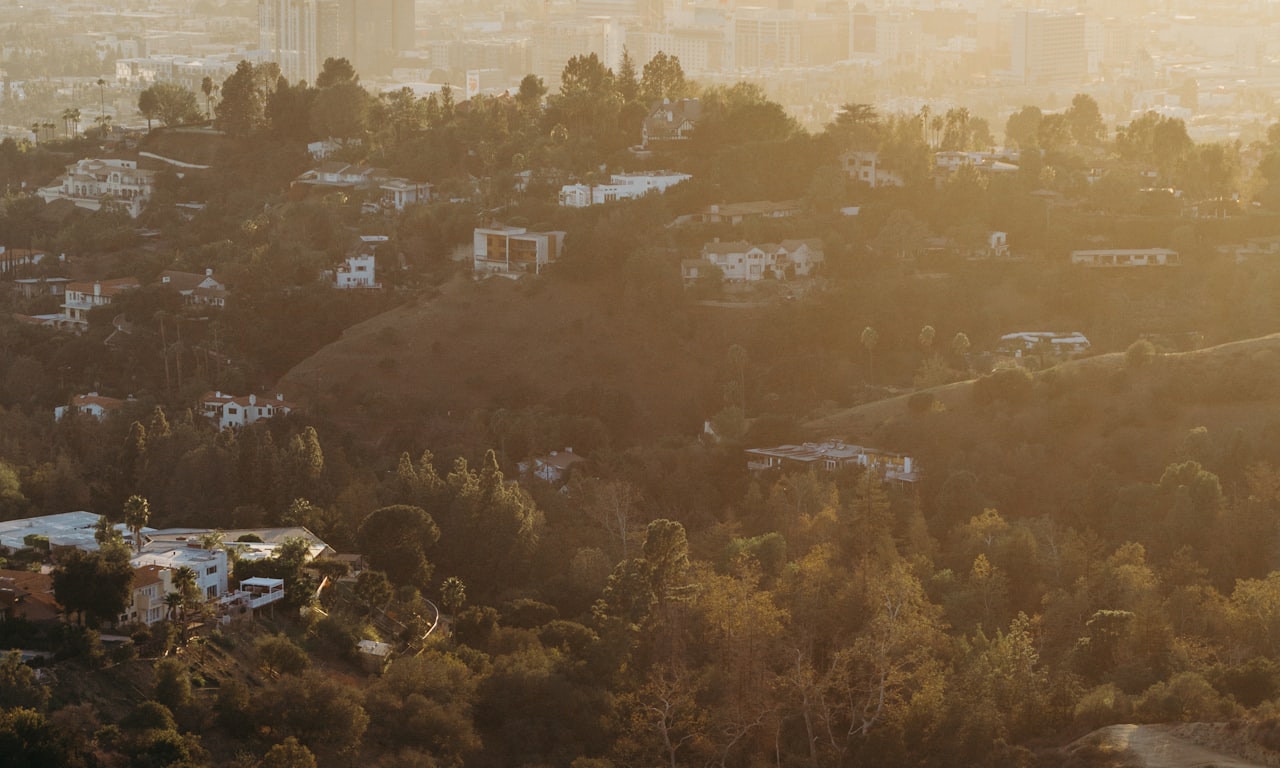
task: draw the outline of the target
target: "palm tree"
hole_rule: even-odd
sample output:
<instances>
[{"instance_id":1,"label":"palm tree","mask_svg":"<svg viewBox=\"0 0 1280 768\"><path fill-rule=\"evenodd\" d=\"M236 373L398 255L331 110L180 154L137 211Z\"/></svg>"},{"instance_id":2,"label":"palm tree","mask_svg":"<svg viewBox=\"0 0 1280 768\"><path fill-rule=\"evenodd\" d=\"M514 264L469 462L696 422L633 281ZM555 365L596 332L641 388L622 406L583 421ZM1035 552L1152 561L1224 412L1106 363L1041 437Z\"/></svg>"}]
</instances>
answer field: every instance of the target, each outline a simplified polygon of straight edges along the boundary
<instances>
[{"instance_id":1,"label":"palm tree","mask_svg":"<svg viewBox=\"0 0 1280 768\"><path fill-rule=\"evenodd\" d=\"M211 99L215 86L211 77L205 76L202 81L201 86L201 90L206 98L206 119L212 119Z\"/></svg>"},{"instance_id":2,"label":"palm tree","mask_svg":"<svg viewBox=\"0 0 1280 768\"><path fill-rule=\"evenodd\" d=\"M71 121L72 123L74 108L68 108L63 111L61 118L64 123L64 130L69 139L71 135Z\"/></svg>"},{"instance_id":3,"label":"palm tree","mask_svg":"<svg viewBox=\"0 0 1280 768\"><path fill-rule=\"evenodd\" d=\"M129 496L124 505L124 520L126 525L132 533L135 551L140 552L142 544L142 529L147 525L150 516L149 503L144 497L136 494Z\"/></svg>"}]
</instances>

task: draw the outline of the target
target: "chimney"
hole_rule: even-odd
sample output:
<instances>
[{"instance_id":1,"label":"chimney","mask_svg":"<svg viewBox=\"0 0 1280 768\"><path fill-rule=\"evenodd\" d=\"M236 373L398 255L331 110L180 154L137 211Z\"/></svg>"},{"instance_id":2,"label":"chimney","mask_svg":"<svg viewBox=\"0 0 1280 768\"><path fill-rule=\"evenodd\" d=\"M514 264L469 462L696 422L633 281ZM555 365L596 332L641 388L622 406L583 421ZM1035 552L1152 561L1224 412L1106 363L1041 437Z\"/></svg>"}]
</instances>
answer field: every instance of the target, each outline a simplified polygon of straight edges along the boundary
<instances>
[{"instance_id":1,"label":"chimney","mask_svg":"<svg viewBox=\"0 0 1280 768\"><path fill-rule=\"evenodd\" d=\"M212 277L214 273L214 272L213 268L206 268L205 271L205 275L208 277Z\"/></svg>"},{"instance_id":2,"label":"chimney","mask_svg":"<svg viewBox=\"0 0 1280 768\"><path fill-rule=\"evenodd\" d=\"M256 405L256 395L252 394L250 394L248 399L249 401L250 406L252 406Z\"/></svg>"},{"instance_id":3,"label":"chimney","mask_svg":"<svg viewBox=\"0 0 1280 768\"><path fill-rule=\"evenodd\" d=\"M169 284L171 280L171 276L167 275L163 275L162 278L162 283L165 284Z\"/></svg>"},{"instance_id":4,"label":"chimney","mask_svg":"<svg viewBox=\"0 0 1280 768\"><path fill-rule=\"evenodd\" d=\"M220 390L216 390L218 391L215 391L215 397L217 398L221 398L222 394Z\"/></svg>"},{"instance_id":5,"label":"chimney","mask_svg":"<svg viewBox=\"0 0 1280 768\"><path fill-rule=\"evenodd\" d=\"M278 401L283 401L283 394L281 393L277 393L276 397Z\"/></svg>"}]
</instances>

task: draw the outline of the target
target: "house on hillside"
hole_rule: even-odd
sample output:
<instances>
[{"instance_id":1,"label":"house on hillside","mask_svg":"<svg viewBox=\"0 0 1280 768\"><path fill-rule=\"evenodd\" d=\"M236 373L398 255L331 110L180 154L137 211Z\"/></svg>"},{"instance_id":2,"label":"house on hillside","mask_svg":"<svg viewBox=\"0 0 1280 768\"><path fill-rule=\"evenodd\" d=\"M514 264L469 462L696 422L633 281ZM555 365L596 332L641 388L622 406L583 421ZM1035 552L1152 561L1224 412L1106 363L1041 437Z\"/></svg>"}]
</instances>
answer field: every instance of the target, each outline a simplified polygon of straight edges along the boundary
<instances>
[{"instance_id":1,"label":"house on hillside","mask_svg":"<svg viewBox=\"0 0 1280 768\"><path fill-rule=\"evenodd\" d=\"M34 278L22 278L12 281L24 300L46 295L61 297L65 295L66 286L72 281L68 278L62 277L38 277Z\"/></svg>"},{"instance_id":2,"label":"house on hillside","mask_svg":"<svg viewBox=\"0 0 1280 768\"><path fill-rule=\"evenodd\" d=\"M702 114L702 107L699 99L693 98L673 101L668 99L654 105L642 123L642 146L648 148L651 143L658 144L669 142L682 142L691 139L693 131Z\"/></svg>"},{"instance_id":3,"label":"house on hillside","mask_svg":"<svg viewBox=\"0 0 1280 768\"><path fill-rule=\"evenodd\" d=\"M240 397L218 391L206 393L201 399L200 410L202 415L216 422L219 429L234 428L242 428L257 421L285 415L296 409L295 405L283 399L283 394L276 394L274 398L252 394Z\"/></svg>"},{"instance_id":4,"label":"house on hillside","mask_svg":"<svg viewBox=\"0 0 1280 768\"><path fill-rule=\"evenodd\" d=\"M352 164L339 161L326 161L296 177L293 183L294 187L305 190L363 192L376 193L376 197L367 205L375 208L402 210L408 205L430 202L432 185L392 175L388 170L359 163Z\"/></svg>"},{"instance_id":5,"label":"house on hillside","mask_svg":"<svg viewBox=\"0 0 1280 768\"><path fill-rule=\"evenodd\" d=\"M747 449L748 469L753 472L774 470L815 469L823 471L833 471L852 466L860 466L878 473L883 480L912 483L918 479L912 458L905 455L847 443L839 440L830 440L822 443L789 444L774 447Z\"/></svg>"},{"instance_id":6,"label":"house on hillside","mask_svg":"<svg viewBox=\"0 0 1280 768\"><path fill-rule=\"evenodd\" d=\"M767 278L786 280L794 276L809 276L817 264L824 260L823 243L818 239L796 239L777 244L756 245L742 241L721 242L717 240L704 245L699 259L682 260L682 276L687 286L700 279L719 274L723 280L731 282L754 282Z\"/></svg>"},{"instance_id":7,"label":"house on hillside","mask_svg":"<svg viewBox=\"0 0 1280 768\"><path fill-rule=\"evenodd\" d=\"M681 216L676 219L675 224L698 223L708 223L715 224L724 223L736 225L748 220L790 217L800 213L801 207L799 200L777 202L765 201L715 204L695 213Z\"/></svg>"},{"instance_id":8,"label":"house on hillside","mask_svg":"<svg viewBox=\"0 0 1280 768\"><path fill-rule=\"evenodd\" d=\"M376 259L372 252L346 256L343 264L338 267L334 274L334 286L339 289L354 289L358 288L369 289L381 288L381 284L376 282Z\"/></svg>"},{"instance_id":9,"label":"house on hillside","mask_svg":"<svg viewBox=\"0 0 1280 768\"><path fill-rule=\"evenodd\" d=\"M549 483L556 484L563 482L573 466L586 460L575 453L572 447L567 447L562 451L552 451L548 454L533 458L528 461L518 463L518 470L523 475L531 475L539 478Z\"/></svg>"},{"instance_id":10,"label":"house on hillside","mask_svg":"<svg viewBox=\"0 0 1280 768\"><path fill-rule=\"evenodd\" d=\"M873 188L891 187L900 187L904 185L904 181L900 175L883 167L880 161L878 151L846 151L840 155L839 159L842 170L850 179L867 185Z\"/></svg>"},{"instance_id":11,"label":"house on hillside","mask_svg":"<svg viewBox=\"0 0 1280 768\"><path fill-rule=\"evenodd\" d=\"M182 545L162 541L146 543L131 562L136 567L153 566L174 571L184 567L190 568L195 573L197 589L205 599L213 599L227 592L228 582L228 562L226 550L220 548L206 549L197 541L189 541Z\"/></svg>"},{"instance_id":12,"label":"house on hillside","mask_svg":"<svg viewBox=\"0 0 1280 768\"><path fill-rule=\"evenodd\" d=\"M92 552L100 548L95 535L101 516L87 511L73 511L0 522L0 550L19 550L29 546L28 542L34 538L46 541L53 559L57 561L61 553L74 549ZM128 543L132 543L132 532L121 523L113 526ZM143 528L144 536L154 529Z\"/></svg>"},{"instance_id":13,"label":"house on hillside","mask_svg":"<svg viewBox=\"0 0 1280 768\"><path fill-rule=\"evenodd\" d=\"M53 584L51 575L37 572L0 569L0 625L12 620L23 620L33 623L58 622L62 616L62 610L53 593Z\"/></svg>"},{"instance_id":14,"label":"house on hillside","mask_svg":"<svg viewBox=\"0 0 1280 768\"><path fill-rule=\"evenodd\" d=\"M1071 252L1071 261L1072 265L1094 268L1140 267L1173 266L1181 265L1178 251L1160 248L1149 248L1147 249L1119 249L1075 250Z\"/></svg>"},{"instance_id":15,"label":"house on hillside","mask_svg":"<svg viewBox=\"0 0 1280 768\"><path fill-rule=\"evenodd\" d=\"M115 297L126 291L140 287L139 281L133 277L126 277L109 280L77 282L67 282L64 295L63 316L59 325L78 332L88 327L90 311L96 308L110 305Z\"/></svg>"},{"instance_id":16,"label":"house on hillside","mask_svg":"<svg viewBox=\"0 0 1280 768\"><path fill-rule=\"evenodd\" d=\"M105 206L119 206L133 218L138 217L152 196L157 174L153 171L139 169L136 161L117 159L85 158L67 166L66 171L53 185L38 189L37 194L46 204L58 200L68 200L77 207L93 211L101 210Z\"/></svg>"},{"instance_id":17,"label":"house on hillside","mask_svg":"<svg viewBox=\"0 0 1280 768\"><path fill-rule=\"evenodd\" d=\"M178 292L188 305L201 305L225 308L227 295L226 285L215 276L213 269L206 269L204 274L192 273L170 270L163 271L158 278L158 283Z\"/></svg>"},{"instance_id":18,"label":"house on hillside","mask_svg":"<svg viewBox=\"0 0 1280 768\"><path fill-rule=\"evenodd\" d=\"M661 193L675 185L691 179L692 175L671 171L657 171L631 174L615 174L610 177L610 182L606 184L573 184L562 186L559 195L559 205L569 207L586 207L614 202L621 200L638 198L651 193Z\"/></svg>"},{"instance_id":19,"label":"house on hillside","mask_svg":"<svg viewBox=\"0 0 1280 768\"><path fill-rule=\"evenodd\" d=\"M1079 332L1015 332L1002 335L996 351L1020 357L1024 354L1046 351L1056 356L1065 356L1087 352L1091 345L1086 336Z\"/></svg>"},{"instance_id":20,"label":"house on hillside","mask_svg":"<svg viewBox=\"0 0 1280 768\"><path fill-rule=\"evenodd\" d=\"M137 622L150 626L167 618L168 609L165 603L165 598L173 589L171 571L156 565L146 565L134 568L130 600L125 612L118 618L121 624Z\"/></svg>"},{"instance_id":21,"label":"house on hillside","mask_svg":"<svg viewBox=\"0 0 1280 768\"><path fill-rule=\"evenodd\" d=\"M54 409L55 421L60 421L71 410L91 416L100 421L104 421L110 413L114 412L126 404L125 400L103 396L96 392L90 392L83 395L74 395L68 405L59 406Z\"/></svg>"},{"instance_id":22,"label":"house on hillside","mask_svg":"<svg viewBox=\"0 0 1280 768\"><path fill-rule=\"evenodd\" d=\"M531 232L524 228L497 225L490 227L476 227L473 234L473 271L477 274L500 274L516 276L527 274L538 274L548 265L556 261L560 256L565 233L561 231Z\"/></svg>"}]
</instances>

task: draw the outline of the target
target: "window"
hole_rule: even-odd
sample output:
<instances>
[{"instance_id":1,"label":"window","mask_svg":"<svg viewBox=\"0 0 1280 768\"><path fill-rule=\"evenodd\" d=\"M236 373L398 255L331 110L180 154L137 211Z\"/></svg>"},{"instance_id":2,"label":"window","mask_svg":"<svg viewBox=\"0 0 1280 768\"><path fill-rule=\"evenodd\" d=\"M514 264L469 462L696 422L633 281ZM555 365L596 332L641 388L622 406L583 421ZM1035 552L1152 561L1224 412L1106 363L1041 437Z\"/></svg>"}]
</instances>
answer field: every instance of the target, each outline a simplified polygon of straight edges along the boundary
<instances>
[{"instance_id":1,"label":"window","mask_svg":"<svg viewBox=\"0 0 1280 768\"><path fill-rule=\"evenodd\" d=\"M218 569L216 565L210 566L206 569L206 575L212 575L216 574Z\"/></svg>"}]
</instances>

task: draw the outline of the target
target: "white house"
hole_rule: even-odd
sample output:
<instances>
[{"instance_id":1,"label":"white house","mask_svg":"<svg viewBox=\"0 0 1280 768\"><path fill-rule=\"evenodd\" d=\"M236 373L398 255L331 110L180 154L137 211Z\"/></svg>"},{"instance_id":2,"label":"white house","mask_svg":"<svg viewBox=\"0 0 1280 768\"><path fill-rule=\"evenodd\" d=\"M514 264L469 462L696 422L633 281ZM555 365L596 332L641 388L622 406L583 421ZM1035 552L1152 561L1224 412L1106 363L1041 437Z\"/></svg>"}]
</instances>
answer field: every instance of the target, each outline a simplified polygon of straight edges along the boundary
<instances>
[{"instance_id":1,"label":"white house","mask_svg":"<svg viewBox=\"0 0 1280 768\"><path fill-rule=\"evenodd\" d=\"M175 571L183 567L189 568L194 572L198 589L206 599L213 599L227 592L228 584L228 563L226 550L219 548L205 549L199 541L192 540L180 545L164 541L147 543L131 561L135 568L150 565Z\"/></svg>"},{"instance_id":2,"label":"white house","mask_svg":"<svg viewBox=\"0 0 1280 768\"><path fill-rule=\"evenodd\" d=\"M397 211L403 211L407 205L430 202L432 186L429 182L417 182L402 178L390 178L379 185L382 195L381 203L383 208L393 208Z\"/></svg>"},{"instance_id":3,"label":"white house","mask_svg":"<svg viewBox=\"0 0 1280 768\"><path fill-rule=\"evenodd\" d=\"M375 272L376 262L375 256L371 253L364 253L357 255L347 256L343 264L337 268L335 275L335 287L342 289L368 288L366 289L381 288L380 284L376 282Z\"/></svg>"},{"instance_id":4,"label":"white house","mask_svg":"<svg viewBox=\"0 0 1280 768\"><path fill-rule=\"evenodd\" d=\"M124 405L125 401L120 399L102 396L94 391L84 395L76 395L71 398L70 404L56 407L54 413L56 421L60 421L66 414L70 410L89 415L100 421L105 420L108 415Z\"/></svg>"},{"instance_id":5,"label":"white house","mask_svg":"<svg viewBox=\"0 0 1280 768\"><path fill-rule=\"evenodd\" d=\"M153 193L156 172L138 169L136 161L113 159L85 158L67 166L67 171L54 185L38 189L37 194L47 203L62 199L69 200L80 208L96 211L110 204L120 205L134 219L141 213Z\"/></svg>"},{"instance_id":6,"label":"white house","mask_svg":"<svg viewBox=\"0 0 1280 768\"><path fill-rule=\"evenodd\" d=\"M672 186L693 178L689 174L667 171L659 171L631 174L613 174L608 184L573 184L563 186L558 197L560 205L570 207L585 207L639 197L651 193L661 193Z\"/></svg>"},{"instance_id":7,"label":"white house","mask_svg":"<svg viewBox=\"0 0 1280 768\"><path fill-rule=\"evenodd\" d=\"M1075 250L1071 252L1071 264L1086 267L1132 267L1155 266L1176 266L1180 264L1179 252L1161 248L1151 248L1147 249L1121 249Z\"/></svg>"},{"instance_id":8,"label":"white house","mask_svg":"<svg viewBox=\"0 0 1280 768\"><path fill-rule=\"evenodd\" d=\"M217 391L205 393L201 400L200 406L202 415L216 421L220 430L230 427L241 428L257 421L287 414L297 407L284 399L282 394L277 394L274 398L262 397L252 394L247 396L239 397Z\"/></svg>"},{"instance_id":9,"label":"white house","mask_svg":"<svg viewBox=\"0 0 1280 768\"><path fill-rule=\"evenodd\" d=\"M141 285L136 278L127 277L110 280L87 282L72 282L67 284L64 296L62 323L78 330L87 327L89 310L111 304L114 298L122 292L137 288Z\"/></svg>"},{"instance_id":10,"label":"white house","mask_svg":"<svg viewBox=\"0 0 1280 768\"><path fill-rule=\"evenodd\" d=\"M495 226L475 228L473 235L473 269L475 273L526 274L538 274L545 266L559 259L565 233L561 231L541 232L532 232L520 227Z\"/></svg>"},{"instance_id":11,"label":"white house","mask_svg":"<svg viewBox=\"0 0 1280 768\"><path fill-rule=\"evenodd\" d=\"M890 186L901 187L904 183L900 175L882 167L879 161L878 152L872 151L848 151L840 155L839 159L843 170L848 177L854 180L868 185L873 188Z\"/></svg>"},{"instance_id":12,"label":"white house","mask_svg":"<svg viewBox=\"0 0 1280 768\"><path fill-rule=\"evenodd\" d=\"M998 350L1020 357L1025 353L1031 353L1041 349L1047 349L1056 355L1078 354L1088 351L1091 345L1086 336L1079 332L1016 332L1003 335L998 346Z\"/></svg>"},{"instance_id":13,"label":"white house","mask_svg":"<svg viewBox=\"0 0 1280 768\"><path fill-rule=\"evenodd\" d=\"M770 277L783 281L793 276L806 276L812 273L814 266L824 261L823 242L817 239L796 239L777 244L754 245L743 241L724 242L716 241L704 245L700 259L690 259L682 261L682 275L686 283L717 273L727 282L754 282Z\"/></svg>"}]
</instances>

